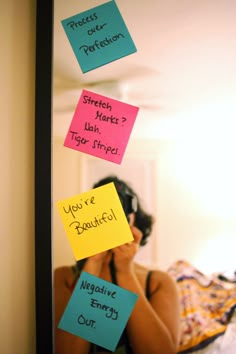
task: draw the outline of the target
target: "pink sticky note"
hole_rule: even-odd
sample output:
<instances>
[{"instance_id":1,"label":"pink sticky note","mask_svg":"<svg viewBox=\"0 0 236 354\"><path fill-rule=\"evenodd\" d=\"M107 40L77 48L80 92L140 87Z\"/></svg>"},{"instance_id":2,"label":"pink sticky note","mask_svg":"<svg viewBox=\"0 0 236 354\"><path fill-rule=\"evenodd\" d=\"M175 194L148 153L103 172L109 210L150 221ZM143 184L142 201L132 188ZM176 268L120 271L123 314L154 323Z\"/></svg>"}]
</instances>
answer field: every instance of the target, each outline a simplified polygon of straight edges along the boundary
<instances>
[{"instance_id":1,"label":"pink sticky note","mask_svg":"<svg viewBox=\"0 0 236 354\"><path fill-rule=\"evenodd\" d=\"M73 149L119 164L121 163L124 155L139 108L123 102L85 90L83 90L77 106L67 134L65 139L64 146Z\"/></svg>"}]
</instances>

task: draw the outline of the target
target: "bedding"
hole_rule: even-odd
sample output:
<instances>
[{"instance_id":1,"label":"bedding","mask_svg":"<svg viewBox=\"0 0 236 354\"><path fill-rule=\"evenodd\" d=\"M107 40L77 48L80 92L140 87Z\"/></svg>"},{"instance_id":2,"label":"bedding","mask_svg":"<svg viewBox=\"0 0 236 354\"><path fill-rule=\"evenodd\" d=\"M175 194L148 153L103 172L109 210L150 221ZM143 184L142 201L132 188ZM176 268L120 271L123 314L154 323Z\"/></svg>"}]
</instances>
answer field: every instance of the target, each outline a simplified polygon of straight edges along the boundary
<instances>
[{"instance_id":1,"label":"bedding","mask_svg":"<svg viewBox=\"0 0 236 354\"><path fill-rule=\"evenodd\" d=\"M234 314L229 323L225 332L215 340L211 342L208 346L202 349L192 352L195 354L235 354L236 352L236 313L234 310Z\"/></svg>"},{"instance_id":2,"label":"bedding","mask_svg":"<svg viewBox=\"0 0 236 354\"><path fill-rule=\"evenodd\" d=\"M185 260L179 260L171 265L167 271L174 278L177 283L181 305L181 339L178 354L194 353L199 354L228 353L225 351L217 351L216 346L222 346L227 333L233 332L235 337L236 329L235 331L236 324L231 321L235 318L236 300L236 284L223 281L216 275L209 276L205 275ZM234 353L236 353L236 339L234 342ZM231 336L229 333L227 339L231 341ZM216 351L210 352L211 349ZM235 326L230 327L231 324Z\"/></svg>"}]
</instances>

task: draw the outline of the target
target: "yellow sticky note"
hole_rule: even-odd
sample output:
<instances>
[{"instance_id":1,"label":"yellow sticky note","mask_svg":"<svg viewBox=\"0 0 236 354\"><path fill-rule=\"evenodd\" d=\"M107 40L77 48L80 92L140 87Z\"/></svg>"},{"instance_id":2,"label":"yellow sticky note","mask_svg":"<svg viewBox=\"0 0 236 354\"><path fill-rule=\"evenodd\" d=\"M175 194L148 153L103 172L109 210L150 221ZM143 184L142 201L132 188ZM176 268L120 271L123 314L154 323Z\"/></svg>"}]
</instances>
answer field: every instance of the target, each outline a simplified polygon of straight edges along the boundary
<instances>
[{"instance_id":1,"label":"yellow sticky note","mask_svg":"<svg viewBox=\"0 0 236 354\"><path fill-rule=\"evenodd\" d=\"M82 259L113 248L133 240L133 236L130 229L127 219L122 207L120 200L113 182L105 185L66 199L56 203L60 215L68 238L76 260Z\"/></svg>"}]
</instances>

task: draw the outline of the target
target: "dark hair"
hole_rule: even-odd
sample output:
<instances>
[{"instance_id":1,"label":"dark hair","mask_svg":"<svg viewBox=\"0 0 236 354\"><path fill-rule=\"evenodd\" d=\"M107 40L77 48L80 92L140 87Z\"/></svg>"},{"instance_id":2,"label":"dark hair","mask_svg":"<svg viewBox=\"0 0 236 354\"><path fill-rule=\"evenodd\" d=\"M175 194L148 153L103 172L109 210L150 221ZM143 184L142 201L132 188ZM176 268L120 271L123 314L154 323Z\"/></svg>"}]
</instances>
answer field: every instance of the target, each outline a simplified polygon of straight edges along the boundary
<instances>
[{"instance_id":1,"label":"dark hair","mask_svg":"<svg viewBox=\"0 0 236 354\"><path fill-rule=\"evenodd\" d=\"M126 205L127 196L135 198L136 204L136 208L132 210L135 214L135 220L134 225L141 231L143 235L142 239L140 243L141 247L147 243L147 239L151 233L154 221L154 217L144 211L142 207L138 196L131 187L131 186L113 174L102 179L94 184L93 187L94 188L113 182L115 186L125 212L130 209Z\"/></svg>"}]
</instances>

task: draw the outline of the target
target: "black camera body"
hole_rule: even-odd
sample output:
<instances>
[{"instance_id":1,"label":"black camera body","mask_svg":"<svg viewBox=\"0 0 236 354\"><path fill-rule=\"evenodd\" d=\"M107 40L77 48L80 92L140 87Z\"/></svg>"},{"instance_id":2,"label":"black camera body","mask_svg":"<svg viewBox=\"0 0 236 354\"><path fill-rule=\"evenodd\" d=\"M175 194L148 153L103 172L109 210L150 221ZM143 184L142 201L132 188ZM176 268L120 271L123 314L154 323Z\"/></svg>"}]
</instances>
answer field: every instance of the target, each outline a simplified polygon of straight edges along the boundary
<instances>
[{"instance_id":1,"label":"black camera body","mask_svg":"<svg viewBox=\"0 0 236 354\"><path fill-rule=\"evenodd\" d=\"M133 213L137 212L138 203L137 202L137 197L133 194L132 194L127 190L119 190L118 193L124 212L129 222L129 216L132 212Z\"/></svg>"},{"instance_id":2,"label":"black camera body","mask_svg":"<svg viewBox=\"0 0 236 354\"><path fill-rule=\"evenodd\" d=\"M133 213L136 213L138 209L138 200L136 195L129 189L125 183L115 176L109 176L105 178L94 184L93 187L94 188L113 182L114 184L119 197L125 214L128 220L129 220L129 215Z\"/></svg>"}]
</instances>

